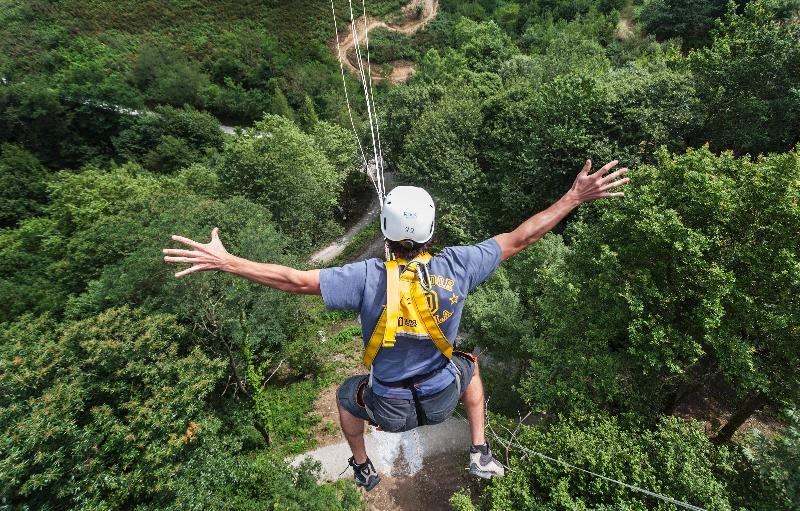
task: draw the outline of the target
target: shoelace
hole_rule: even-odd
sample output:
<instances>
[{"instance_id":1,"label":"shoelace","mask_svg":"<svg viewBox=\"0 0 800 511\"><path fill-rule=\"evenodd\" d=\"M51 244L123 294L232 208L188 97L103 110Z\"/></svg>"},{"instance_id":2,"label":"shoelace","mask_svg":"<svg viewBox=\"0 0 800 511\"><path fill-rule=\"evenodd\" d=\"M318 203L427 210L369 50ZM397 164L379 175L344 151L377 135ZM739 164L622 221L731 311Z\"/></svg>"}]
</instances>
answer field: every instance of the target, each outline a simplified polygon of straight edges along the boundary
<instances>
[{"instance_id":1,"label":"shoelace","mask_svg":"<svg viewBox=\"0 0 800 511\"><path fill-rule=\"evenodd\" d=\"M344 469L339 475L339 477L342 475L351 467L356 471L360 473L363 470L359 467L362 467L367 465L371 462L370 461L368 457L365 463L360 465L355 463L355 461L354 457L350 457L348 460L348 464L349 466Z\"/></svg>"}]
</instances>

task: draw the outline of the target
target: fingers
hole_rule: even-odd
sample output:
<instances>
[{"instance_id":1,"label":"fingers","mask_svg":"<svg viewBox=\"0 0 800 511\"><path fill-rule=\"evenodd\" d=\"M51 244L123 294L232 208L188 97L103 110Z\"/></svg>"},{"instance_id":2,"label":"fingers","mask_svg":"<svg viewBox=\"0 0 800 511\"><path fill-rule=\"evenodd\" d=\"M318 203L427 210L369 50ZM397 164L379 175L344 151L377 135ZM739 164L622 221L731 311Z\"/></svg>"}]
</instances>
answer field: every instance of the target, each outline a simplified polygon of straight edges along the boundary
<instances>
[{"instance_id":1,"label":"fingers","mask_svg":"<svg viewBox=\"0 0 800 511\"><path fill-rule=\"evenodd\" d=\"M193 257L170 257L168 256L163 258L165 262L176 263L183 263L194 264L200 262L197 258Z\"/></svg>"},{"instance_id":2,"label":"fingers","mask_svg":"<svg viewBox=\"0 0 800 511\"><path fill-rule=\"evenodd\" d=\"M196 265L184 270L177 273L175 275L176 278L180 278L195 272L204 270L208 269L208 265L200 264L201 265Z\"/></svg>"},{"instance_id":3,"label":"fingers","mask_svg":"<svg viewBox=\"0 0 800 511\"><path fill-rule=\"evenodd\" d=\"M618 160L614 160L601 167L596 173L596 175L600 176L604 176L609 170L616 166L619 162Z\"/></svg>"},{"instance_id":4,"label":"fingers","mask_svg":"<svg viewBox=\"0 0 800 511\"><path fill-rule=\"evenodd\" d=\"M605 192L600 196L605 197L624 197L626 193L622 192Z\"/></svg>"},{"instance_id":5,"label":"fingers","mask_svg":"<svg viewBox=\"0 0 800 511\"><path fill-rule=\"evenodd\" d=\"M203 255L198 251L192 251L180 249L165 249L162 251L165 255L174 256L182 256L195 257Z\"/></svg>"},{"instance_id":6,"label":"fingers","mask_svg":"<svg viewBox=\"0 0 800 511\"><path fill-rule=\"evenodd\" d=\"M171 238L176 241L197 249L203 249L204 245L185 237L176 235L172 235Z\"/></svg>"},{"instance_id":7,"label":"fingers","mask_svg":"<svg viewBox=\"0 0 800 511\"><path fill-rule=\"evenodd\" d=\"M590 159L587 159L580 173L584 175L588 174L588 173L591 169L591 167L592 163Z\"/></svg>"},{"instance_id":8,"label":"fingers","mask_svg":"<svg viewBox=\"0 0 800 511\"><path fill-rule=\"evenodd\" d=\"M606 184L599 189L602 191L604 191L616 188L621 186L630 182L630 178L625 178Z\"/></svg>"},{"instance_id":9,"label":"fingers","mask_svg":"<svg viewBox=\"0 0 800 511\"><path fill-rule=\"evenodd\" d=\"M212 231L212 240L219 240L219 229L216 227L214 227Z\"/></svg>"},{"instance_id":10,"label":"fingers","mask_svg":"<svg viewBox=\"0 0 800 511\"><path fill-rule=\"evenodd\" d=\"M619 177L628 173L629 169L627 168L622 168L612 173L607 175L600 180L605 183L613 181Z\"/></svg>"}]
</instances>

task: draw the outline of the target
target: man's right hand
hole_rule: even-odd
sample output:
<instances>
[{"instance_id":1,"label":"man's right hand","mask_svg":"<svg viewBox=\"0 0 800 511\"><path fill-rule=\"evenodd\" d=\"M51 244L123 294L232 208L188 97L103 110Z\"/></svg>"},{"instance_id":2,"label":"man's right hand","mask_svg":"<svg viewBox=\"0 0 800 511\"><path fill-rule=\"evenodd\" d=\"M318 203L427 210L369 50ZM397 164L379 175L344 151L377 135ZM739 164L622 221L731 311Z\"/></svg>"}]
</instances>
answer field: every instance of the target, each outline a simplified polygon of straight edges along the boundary
<instances>
[{"instance_id":1,"label":"man's right hand","mask_svg":"<svg viewBox=\"0 0 800 511\"><path fill-rule=\"evenodd\" d=\"M203 244L175 234L171 238L195 250L175 249L164 249L164 262L190 264L191 267L176 273L175 277L179 278L197 271L218 270L229 272L243 277L268 287L294 293L309 294L321 294L319 270L312 270L302 271L290 267L268 263L259 263L231 255L224 247L219 237L218 229L214 227L210 243Z\"/></svg>"},{"instance_id":2,"label":"man's right hand","mask_svg":"<svg viewBox=\"0 0 800 511\"><path fill-rule=\"evenodd\" d=\"M172 239L194 249L195 250L175 249L163 249L165 262L190 264L191 267L177 273L175 277L179 278L197 271L216 270L228 271L233 257L227 252L219 237L218 228L212 230L212 240L206 244L199 243L191 239L176 235L172 235Z\"/></svg>"}]
</instances>

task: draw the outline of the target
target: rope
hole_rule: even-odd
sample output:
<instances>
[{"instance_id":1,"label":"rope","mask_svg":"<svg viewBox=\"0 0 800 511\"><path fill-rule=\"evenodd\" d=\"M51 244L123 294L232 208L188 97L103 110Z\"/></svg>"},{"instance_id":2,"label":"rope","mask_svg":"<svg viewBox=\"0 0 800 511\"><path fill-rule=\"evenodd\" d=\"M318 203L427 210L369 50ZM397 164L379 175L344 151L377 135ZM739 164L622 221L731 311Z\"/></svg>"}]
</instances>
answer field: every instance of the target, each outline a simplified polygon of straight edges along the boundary
<instances>
[{"instance_id":1,"label":"rope","mask_svg":"<svg viewBox=\"0 0 800 511\"><path fill-rule=\"evenodd\" d=\"M524 446L515 441L510 441L503 438L491 431L487 431L489 437L490 436L506 448L514 447L526 453L590 475L597 478L622 486L626 488L666 502L693 511L707 511L706 509L671 498L612 478L607 477L602 475L549 456ZM468 423L469 421L459 414L455 414Z\"/></svg>"},{"instance_id":2,"label":"rope","mask_svg":"<svg viewBox=\"0 0 800 511\"><path fill-rule=\"evenodd\" d=\"M376 167L376 179L380 204L383 204L382 185L382 175L380 164L378 160L378 155L376 142L375 125L377 122L377 116L373 122L373 107L374 101L371 101L371 93L370 86L366 76L358 33L357 25L352 4L352 0L348 0L350 10L351 24L351 28L354 39L354 46L358 63L359 71L364 91L368 117ZM365 18L365 31L368 32L366 22Z\"/></svg>"},{"instance_id":3,"label":"rope","mask_svg":"<svg viewBox=\"0 0 800 511\"><path fill-rule=\"evenodd\" d=\"M378 147L378 160L377 162L379 178L379 183L381 190L381 197L385 196L384 163L382 152L380 133L376 107L374 101L374 95L371 95L372 99L372 108L375 113L375 122ZM371 92L373 87L371 67L368 30L368 20L365 5L365 0L362 0L362 5L363 15L365 22L365 39L367 54L367 67L369 79L369 87Z\"/></svg>"},{"instance_id":4,"label":"rope","mask_svg":"<svg viewBox=\"0 0 800 511\"><path fill-rule=\"evenodd\" d=\"M369 175L368 169L369 168L365 153L356 129L348 94L346 80L342 59L339 34L334 4L333 0L331 0L331 5L336 39L337 55L339 62L343 86L348 113L352 128L361 156L365 169ZM381 191L376 181L370 176L372 181L380 200L381 196Z\"/></svg>"}]
</instances>

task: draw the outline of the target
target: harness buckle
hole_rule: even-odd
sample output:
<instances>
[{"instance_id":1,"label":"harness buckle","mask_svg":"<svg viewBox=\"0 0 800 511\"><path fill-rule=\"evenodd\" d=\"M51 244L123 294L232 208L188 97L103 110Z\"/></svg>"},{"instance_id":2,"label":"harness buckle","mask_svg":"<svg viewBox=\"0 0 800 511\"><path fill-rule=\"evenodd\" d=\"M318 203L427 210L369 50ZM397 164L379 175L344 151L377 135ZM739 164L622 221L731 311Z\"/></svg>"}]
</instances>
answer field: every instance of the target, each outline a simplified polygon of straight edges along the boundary
<instances>
[{"instance_id":1,"label":"harness buckle","mask_svg":"<svg viewBox=\"0 0 800 511\"><path fill-rule=\"evenodd\" d=\"M421 287L426 294L430 294L431 290L430 277L427 266L426 264L417 263L416 267L417 277Z\"/></svg>"}]
</instances>

